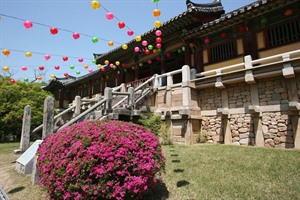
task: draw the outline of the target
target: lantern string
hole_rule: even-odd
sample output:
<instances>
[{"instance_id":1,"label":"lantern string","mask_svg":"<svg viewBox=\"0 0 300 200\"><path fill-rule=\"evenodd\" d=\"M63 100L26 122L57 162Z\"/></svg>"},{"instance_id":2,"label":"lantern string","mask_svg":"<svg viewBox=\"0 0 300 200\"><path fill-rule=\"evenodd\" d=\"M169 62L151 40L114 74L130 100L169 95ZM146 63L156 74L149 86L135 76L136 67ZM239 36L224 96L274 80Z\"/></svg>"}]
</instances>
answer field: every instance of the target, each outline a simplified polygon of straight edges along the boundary
<instances>
[{"instance_id":1,"label":"lantern string","mask_svg":"<svg viewBox=\"0 0 300 200\"><path fill-rule=\"evenodd\" d=\"M0 16L3 16L9 18L18 20L23 21L27 21L24 19L20 18L4 14L0 13ZM45 24L37 22L30 21L33 23L41 26L42 26L50 28L52 27L54 27L46 24ZM60 28L56 27L58 29L66 32L73 33L76 31L69 30L64 28ZM80 35L92 38L95 37L84 33L80 33ZM102 38L96 37L100 40L105 41L107 42L110 41L110 40ZM122 44L123 44L123 43L115 41L115 43Z\"/></svg>"}]
</instances>

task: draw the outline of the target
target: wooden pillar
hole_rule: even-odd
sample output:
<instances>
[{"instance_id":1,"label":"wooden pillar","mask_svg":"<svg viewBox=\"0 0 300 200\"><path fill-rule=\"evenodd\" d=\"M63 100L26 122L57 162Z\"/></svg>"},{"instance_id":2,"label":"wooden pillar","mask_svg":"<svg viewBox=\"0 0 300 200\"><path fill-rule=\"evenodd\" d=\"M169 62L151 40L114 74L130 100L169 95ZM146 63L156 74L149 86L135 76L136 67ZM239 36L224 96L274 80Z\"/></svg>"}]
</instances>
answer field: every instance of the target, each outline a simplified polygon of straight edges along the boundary
<instances>
[{"instance_id":1,"label":"wooden pillar","mask_svg":"<svg viewBox=\"0 0 300 200\"><path fill-rule=\"evenodd\" d=\"M59 108L63 108L64 107L63 102L64 104L64 91L65 90L61 89L59 91Z\"/></svg>"},{"instance_id":2,"label":"wooden pillar","mask_svg":"<svg viewBox=\"0 0 300 200\"><path fill-rule=\"evenodd\" d=\"M192 52L189 46L190 45L185 45L185 50L184 54L186 54L184 56L185 64L189 66L193 66L191 64L191 60Z\"/></svg>"},{"instance_id":3,"label":"wooden pillar","mask_svg":"<svg viewBox=\"0 0 300 200\"><path fill-rule=\"evenodd\" d=\"M165 55L163 52L161 55L161 74L162 74L166 73L166 69L167 71L166 66ZM166 82L166 77L165 77L163 78L162 79L162 86L165 86L167 81Z\"/></svg>"},{"instance_id":4,"label":"wooden pillar","mask_svg":"<svg viewBox=\"0 0 300 200\"><path fill-rule=\"evenodd\" d=\"M195 65L197 72L198 73L202 72L204 71L203 60L202 46L200 42L199 41L195 42L196 46L195 47L194 56L193 54L194 58Z\"/></svg>"}]
</instances>

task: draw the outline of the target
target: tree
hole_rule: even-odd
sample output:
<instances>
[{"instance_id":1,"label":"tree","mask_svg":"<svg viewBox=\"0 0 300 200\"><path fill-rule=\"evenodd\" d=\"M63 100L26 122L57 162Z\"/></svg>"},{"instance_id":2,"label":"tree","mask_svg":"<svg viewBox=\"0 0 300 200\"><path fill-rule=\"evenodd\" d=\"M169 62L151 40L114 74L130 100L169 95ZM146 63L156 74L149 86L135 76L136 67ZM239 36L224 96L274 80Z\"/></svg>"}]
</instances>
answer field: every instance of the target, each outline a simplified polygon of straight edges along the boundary
<instances>
[{"instance_id":1,"label":"tree","mask_svg":"<svg viewBox=\"0 0 300 200\"><path fill-rule=\"evenodd\" d=\"M40 84L36 83L25 83L17 80L13 85L11 82L9 77L0 76L0 142L7 141L18 141L20 138L22 127L22 121L24 109L25 105L30 105L32 110L31 115L31 130L43 123L43 113L44 99L48 96L52 96L50 93L43 90Z\"/></svg>"}]
</instances>

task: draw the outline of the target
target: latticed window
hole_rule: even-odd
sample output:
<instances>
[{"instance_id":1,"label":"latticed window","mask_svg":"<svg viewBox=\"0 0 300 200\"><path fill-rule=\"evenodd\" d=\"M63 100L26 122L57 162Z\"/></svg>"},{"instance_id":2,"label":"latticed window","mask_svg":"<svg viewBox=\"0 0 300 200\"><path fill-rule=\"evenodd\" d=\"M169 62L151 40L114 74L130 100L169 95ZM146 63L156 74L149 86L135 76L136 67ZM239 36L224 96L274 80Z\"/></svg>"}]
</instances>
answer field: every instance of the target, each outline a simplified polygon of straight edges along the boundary
<instances>
[{"instance_id":1,"label":"latticed window","mask_svg":"<svg viewBox=\"0 0 300 200\"><path fill-rule=\"evenodd\" d=\"M290 43L295 41L300 40L300 21L298 20L294 20L296 21L291 21L287 23L276 26L271 28L266 31L267 37L268 38L266 46L269 47L271 47L285 44Z\"/></svg>"},{"instance_id":2,"label":"latticed window","mask_svg":"<svg viewBox=\"0 0 300 200\"><path fill-rule=\"evenodd\" d=\"M217 46L211 47L210 52L210 60L212 63L227 60L233 58L237 56L237 51L235 43L235 41L230 41L226 43L223 43Z\"/></svg>"}]
</instances>

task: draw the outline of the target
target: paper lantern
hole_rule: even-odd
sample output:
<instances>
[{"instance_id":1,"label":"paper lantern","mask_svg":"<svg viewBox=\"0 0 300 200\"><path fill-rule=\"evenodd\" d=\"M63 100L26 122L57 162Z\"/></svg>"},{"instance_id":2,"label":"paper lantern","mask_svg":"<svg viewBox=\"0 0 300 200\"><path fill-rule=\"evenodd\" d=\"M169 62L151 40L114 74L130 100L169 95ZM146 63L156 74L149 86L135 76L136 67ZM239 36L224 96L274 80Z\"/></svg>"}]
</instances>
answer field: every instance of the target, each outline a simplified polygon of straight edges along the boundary
<instances>
[{"instance_id":1,"label":"paper lantern","mask_svg":"<svg viewBox=\"0 0 300 200\"><path fill-rule=\"evenodd\" d=\"M8 66L4 66L3 69L5 71L9 71L9 67Z\"/></svg>"},{"instance_id":2,"label":"paper lantern","mask_svg":"<svg viewBox=\"0 0 300 200\"><path fill-rule=\"evenodd\" d=\"M266 18L262 18L260 21L261 25L266 25L268 23L268 19Z\"/></svg>"},{"instance_id":3,"label":"paper lantern","mask_svg":"<svg viewBox=\"0 0 300 200\"><path fill-rule=\"evenodd\" d=\"M3 49L2 52L5 56L9 56L10 54L10 50L6 49Z\"/></svg>"},{"instance_id":4,"label":"paper lantern","mask_svg":"<svg viewBox=\"0 0 300 200\"><path fill-rule=\"evenodd\" d=\"M95 10L99 9L100 8L100 4L99 1L95 0L94 0L92 1L91 2L91 7Z\"/></svg>"},{"instance_id":5,"label":"paper lantern","mask_svg":"<svg viewBox=\"0 0 300 200\"><path fill-rule=\"evenodd\" d=\"M148 49L151 50L153 50L153 45L148 45Z\"/></svg>"},{"instance_id":6,"label":"paper lantern","mask_svg":"<svg viewBox=\"0 0 300 200\"><path fill-rule=\"evenodd\" d=\"M70 69L74 70L73 69L76 67L74 65L70 65Z\"/></svg>"},{"instance_id":7,"label":"paper lantern","mask_svg":"<svg viewBox=\"0 0 300 200\"><path fill-rule=\"evenodd\" d=\"M155 54L159 52L158 51L157 49L153 49L153 53Z\"/></svg>"},{"instance_id":8,"label":"paper lantern","mask_svg":"<svg viewBox=\"0 0 300 200\"><path fill-rule=\"evenodd\" d=\"M22 71L26 71L27 70L27 66L22 66L21 69Z\"/></svg>"},{"instance_id":9,"label":"paper lantern","mask_svg":"<svg viewBox=\"0 0 300 200\"><path fill-rule=\"evenodd\" d=\"M74 32L73 35L74 40L75 39L79 39L80 38L80 34L78 32Z\"/></svg>"},{"instance_id":10,"label":"paper lantern","mask_svg":"<svg viewBox=\"0 0 300 200\"><path fill-rule=\"evenodd\" d=\"M67 77L70 75L68 73L64 73L64 76Z\"/></svg>"},{"instance_id":11,"label":"paper lantern","mask_svg":"<svg viewBox=\"0 0 300 200\"><path fill-rule=\"evenodd\" d=\"M134 33L134 31L130 30L127 31L128 36L132 36Z\"/></svg>"},{"instance_id":12,"label":"paper lantern","mask_svg":"<svg viewBox=\"0 0 300 200\"><path fill-rule=\"evenodd\" d=\"M101 69L102 72L106 70L105 69L103 66Z\"/></svg>"},{"instance_id":13,"label":"paper lantern","mask_svg":"<svg viewBox=\"0 0 300 200\"><path fill-rule=\"evenodd\" d=\"M119 63L121 62L117 61L114 63L118 66L121 64Z\"/></svg>"},{"instance_id":14,"label":"paper lantern","mask_svg":"<svg viewBox=\"0 0 300 200\"><path fill-rule=\"evenodd\" d=\"M160 49L162 47L161 43L157 43L156 46L156 48Z\"/></svg>"},{"instance_id":15,"label":"paper lantern","mask_svg":"<svg viewBox=\"0 0 300 200\"><path fill-rule=\"evenodd\" d=\"M109 41L108 44L108 46L113 46L114 44L114 42L113 41Z\"/></svg>"},{"instance_id":16,"label":"paper lantern","mask_svg":"<svg viewBox=\"0 0 300 200\"><path fill-rule=\"evenodd\" d=\"M128 47L128 45L127 44L123 44L122 47L122 49L126 50Z\"/></svg>"},{"instance_id":17,"label":"paper lantern","mask_svg":"<svg viewBox=\"0 0 300 200\"><path fill-rule=\"evenodd\" d=\"M44 56L45 60L48 60L52 57L48 54L47 54Z\"/></svg>"},{"instance_id":18,"label":"paper lantern","mask_svg":"<svg viewBox=\"0 0 300 200\"><path fill-rule=\"evenodd\" d=\"M245 26L241 25L240 27L239 25L239 32L243 32L247 30L247 26Z\"/></svg>"},{"instance_id":19,"label":"paper lantern","mask_svg":"<svg viewBox=\"0 0 300 200\"><path fill-rule=\"evenodd\" d=\"M212 41L208 38L205 38L204 41L205 44L208 44Z\"/></svg>"},{"instance_id":20,"label":"paper lantern","mask_svg":"<svg viewBox=\"0 0 300 200\"><path fill-rule=\"evenodd\" d=\"M93 59L92 62L93 63L95 64L96 63L96 59Z\"/></svg>"},{"instance_id":21,"label":"paper lantern","mask_svg":"<svg viewBox=\"0 0 300 200\"><path fill-rule=\"evenodd\" d=\"M156 43L161 43L162 41L161 37L157 37L156 39Z\"/></svg>"},{"instance_id":22,"label":"paper lantern","mask_svg":"<svg viewBox=\"0 0 300 200\"><path fill-rule=\"evenodd\" d=\"M68 57L66 56L64 56L62 57L63 61L68 61Z\"/></svg>"},{"instance_id":23,"label":"paper lantern","mask_svg":"<svg viewBox=\"0 0 300 200\"><path fill-rule=\"evenodd\" d=\"M53 35L57 34L58 33L58 29L55 27L51 27L50 29L50 33Z\"/></svg>"},{"instance_id":24,"label":"paper lantern","mask_svg":"<svg viewBox=\"0 0 300 200\"><path fill-rule=\"evenodd\" d=\"M103 65L99 64L96 66L100 69L103 67L101 66Z\"/></svg>"},{"instance_id":25,"label":"paper lantern","mask_svg":"<svg viewBox=\"0 0 300 200\"><path fill-rule=\"evenodd\" d=\"M93 37L92 40L93 43L97 43L98 42L98 38L97 37Z\"/></svg>"},{"instance_id":26,"label":"paper lantern","mask_svg":"<svg viewBox=\"0 0 300 200\"><path fill-rule=\"evenodd\" d=\"M152 60L148 60L148 64L152 64Z\"/></svg>"},{"instance_id":27,"label":"paper lantern","mask_svg":"<svg viewBox=\"0 0 300 200\"><path fill-rule=\"evenodd\" d=\"M114 14L112 12L108 12L106 13L106 17L108 20L112 20L114 18Z\"/></svg>"},{"instance_id":28,"label":"paper lantern","mask_svg":"<svg viewBox=\"0 0 300 200\"><path fill-rule=\"evenodd\" d=\"M288 9L284 11L284 15L287 16L291 16L293 14L293 10L292 9Z\"/></svg>"},{"instance_id":29,"label":"paper lantern","mask_svg":"<svg viewBox=\"0 0 300 200\"><path fill-rule=\"evenodd\" d=\"M39 76L38 75L37 80L42 80L42 78L43 77Z\"/></svg>"},{"instance_id":30,"label":"paper lantern","mask_svg":"<svg viewBox=\"0 0 300 200\"><path fill-rule=\"evenodd\" d=\"M181 48L176 51L180 54L181 52L182 54L182 49Z\"/></svg>"},{"instance_id":31,"label":"paper lantern","mask_svg":"<svg viewBox=\"0 0 300 200\"><path fill-rule=\"evenodd\" d=\"M220 35L221 38L226 38L227 37L227 33L226 32L222 32Z\"/></svg>"},{"instance_id":32,"label":"paper lantern","mask_svg":"<svg viewBox=\"0 0 300 200\"><path fill-rule=\"evenodd\" d=\"M88 72L91 73L94 71L92 69L88 69Z\"/></svg>"},{"instance_id":33,"label":"paper lantern","mask_svg":"<svg viewBox=\"0 0 300 200\"><path fill-rule=\"evenodd\" d=\"M24 23L24 27L27 28L27 29L32 28L33 25L31 21L26 20Z\"/></svg>"},{"instance_id":34,"label":"paper lantern","mask_svg":"<svg viewBox=\"0 0 300 200\"><path fill-rule=\"evenodd\" d=\"M44 70L44 66L39 66L39 70L43 71Z\"/></svg>"},{"instance_id":35,"label":"paper lantern","mask_svg":"<svg viewBox=\"0 0 300 200\"><path fill-rule=\"evenodd\" d=\"M139 47L135 47L134 50L136 53L140 51L140 48Z\"/></svg>"},{"instance_id":36,"label":"paper lantern","mask_svg":"<svg viewBox=\"0 0 300 200\"><path fill-rule=\"evenodd\" d=\"M31 57L32 55L32 53L30 52L26 52L25 55L27 57Z\"/></svg>"},{"instance_id":37,"label":"paper lantern","mask_svg":"<svg viewBox=\"0 0 300 200\"><path fill-rule=\"evenodd\" d=\"M135 42L140 42L142 38L140 37L142 36L136 36L135 40L137 41Z\"/></svg>"},{"instance_id":38,"label":"paper lantern","mask_svg":"<svg viewBox=\"0 0 300 200\"><path fill-rule=\"evenodd\" d=\"M84 68L87 69L88 69L88 65L84 65Z\"/></svg>"},{"instance_id":39,"label":"paper lantern","mask_svg":"<svg viewBox=\"0 0 300 200\"><path fill-rule=\"evenodd\" d=\"M153 3L155 3L159 2L159 0L152 0Z\"/></svg>"},{"instance_id":40,"label":"paper lantern","mask_svg":"<svg viewBox=\"0 0 300 200\"><path fill-rule=\"evenodd\" d=\"M154 22L154 26L157 28L161 27L161 22L157 20L157 21Z\"/></svg>"},{"instance_id":41,"label":"paper lantern","mask_svg":"<svg viewBox=\"0 0 300 200\"><path fill-rule=\"evenodd\" d=\"M80 71L76 71L76 74L79 75L80 73Z\"/></svg>"},{"instance_id":42,"label":"paper lantern","mask_svg":"<svg viewBox=\"0 0 300 200\"><path fill-rule=\"evenodd\" d=\"M123 21L119 21L121 22L118 22L118 26L121 30L122 29L125 27L125 23Z\"/></svg>"},{"instance_id":43,"label":"paper lantern","mask_svg":"<svg viewBox=\"0 0 300 200\"><path fill-rule=\"evenodd\" d=\"M162 35L162 31L160 30L156 30L155 34L157 35L155 36L159 36L158 37Z\"/></svg>"},{"instance_id":44,"label":"paper lantern","mask_svg":"<svg viewBox=\"0 0 300 200\"><path fill-rule=\"evenodd\" d=\"M30 80L27 78L22 79L25 81L23 82L28 82Z\"/></svg>"},{"instance_id":45,"label":"paper lantern","mask_svg":"<svg viewBox=\"0 0 300 200\"><path fill-rule=\"evenodd\" d=\"M15 84L16 81L14 79L10 79L10 83L13 84Z\"/></svg>"},{"instance_id":46,"label":"paper lantern","mask_svg":"<svg viewBox=\"0 0 300 200\"><path fill-rule=\"evenodd\" d=\"M126 67L126 63L122 63L121 65L122 67Z\"/></svg>"},{"instance_id":47,"label":"paper lantern","mask_svg":"<svg viewBox=\"0 0 300 200\"><path fill-rule=\"evenodd\" d=\"M55 78L57 77L53 74L51 74L50 78L54 79Z\"/></svg>"},{"instance_id":48,"label":"paper lantern","mask_svg":"<svg viewBox=\"0 0 300 200\"><path fill-rule=\"evenodd\" d=\"M83 62L83 58L78 58L78 62Z\"/></svg>"},{"instance_id":49,"label":"paper lantern","mask_svg":"<svg viewBox=\"0 0 300 200\"><path fill-rule=\"evenodd\" d=\"M145 55L146 53L147 55L151 53L152 52L148 49L146 49L145 51Z\"/></svg>"},{"instance_id":50,"label":"paper lantern","mask_svg":"<svg viewBox=\"0 0 300 200\"><path fill-rule=\"evenodd\" d=\"M110 61L106 60L104 61L105 65L108 65L110 63L108 62Z\"/></svg>"},{"instance_id":51,"label":"paper lantern","mask_svg":"<svg viewBox=\"0 0 300 200\"><path fill-rule=\"evenodd\" d=\"M158 53L161 53L162 51L159 47L157 50Z\"/></svg>"},{"instance_id":52,"label":"paper lantern","mask_svg":"<svg viewBox=\"0 0 300 200\"><path fill-rule=\"evenodd\" d=\"M59 70L60 68L60 66L55 66L55 68L54 66L55 70Z\"/></svg>"},{"instance_id":53,"label":"paper lantern","mask_svg":"<svg viewBox=\"0 0 300 200\"><path fill-rule=\"evenodd\" d=\"M115 65L111 63L109 66L111 68L115 67L113 66Z\"/></svg>"},{"instance_id":54,"label":"paper lantern","mask_svg":"<svg viewBox=\"0 0 300 200\"><path fill-rule=\"evenodd\" d=\"M139 63L139 66L142 67L143 65L143 63Z\"/></svg>"},{"instance_id":55,"label":"paper lantern","mask_svg":"<svg viewBox=\"0 0 300 200\"><path fill-rule=\"evenodd\" d=\"M152 13L154 17L156 17L160 16L161 12L159 9L154 9Z\"/></svg>"},{"instance_id":56,"label":"paper lantern","mask_svg":"<svg viewBox=\"0 0 300 200\"><path fill-rule=\"evenodd\" d=\"M145 39L143 42L142 40L142 45L145 46L149 45L148 44L148 43Z\"/></svg>"},{"instance_id":57,"label":"paper lantern","mask_svg":"<svg viewBox=\"0 0 300 200\"><path fill-rule=\"evenodd\" d=\"M171 53L167 53L166 56L167 57L169 58L173 55Z\"/></svg>"}]
</instances>

